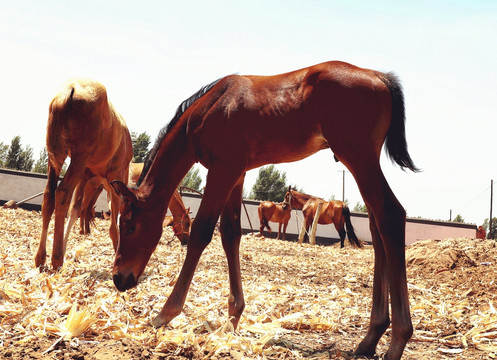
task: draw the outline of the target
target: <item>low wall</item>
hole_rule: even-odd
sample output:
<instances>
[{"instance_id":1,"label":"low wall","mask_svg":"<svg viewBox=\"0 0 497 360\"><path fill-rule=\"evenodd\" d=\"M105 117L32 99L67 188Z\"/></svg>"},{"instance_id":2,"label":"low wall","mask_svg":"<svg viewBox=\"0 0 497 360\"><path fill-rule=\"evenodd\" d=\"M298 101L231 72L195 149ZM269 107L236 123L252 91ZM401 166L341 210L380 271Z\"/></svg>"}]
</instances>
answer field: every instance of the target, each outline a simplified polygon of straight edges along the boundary
<instances>
[{"instance_id":1,"label":"low wall","mask_svg":"<svg viewBox=\"0 0 497 360\"><path fill-rule=\"evenodd\" d=\"M476 225L415 219L407 219L406 230L406 243L410 244L419 240L430 239L458 238L463 237L474 238L476 234ZM18 202L36 194L43 192L46 184L46 175L23 172L4 169L0 169L0 205L10 200ZM242 226L244 233L259 232L259 221L257 208L260 202L251 200L244 200L241 217ZM371 242L371 237L369 229L369 220L367 214L351 212L351 220L359 239L366 242ZM316 240L318 244L324 244L336 241L340 238L333 225L319 225L317 229ZM303 219L301 211L293 210L287 229L287 240L296 240L300 231ZM201 195L183 191L182 195L185 206L190 208L191 216L195 217L201 202ZM25 202L22 207L32 210L41 210L42 195ZM96 203L96 211L109 210L104 190ZM276 237L279 224L270 223L273 231L271 236ZM266 230L263 235L269 236Z\"/></svg>"}]
</instances>

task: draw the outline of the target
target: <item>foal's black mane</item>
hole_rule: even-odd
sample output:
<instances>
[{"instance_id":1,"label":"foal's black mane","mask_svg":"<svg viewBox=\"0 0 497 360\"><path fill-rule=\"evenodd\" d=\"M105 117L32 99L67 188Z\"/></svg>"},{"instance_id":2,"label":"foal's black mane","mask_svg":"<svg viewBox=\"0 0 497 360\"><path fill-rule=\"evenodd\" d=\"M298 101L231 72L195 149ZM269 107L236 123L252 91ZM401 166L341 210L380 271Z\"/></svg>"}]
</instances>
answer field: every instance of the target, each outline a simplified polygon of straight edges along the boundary
<instances>
[{"instance_id":1,"label":"foal's black mane","mask_svg":"<svg viewBox=\"0 0 497 360\"><path fill-rule=\"evenodd\" d=\"M143 170L136 184L137 188L140 185L148 171L153 161L156 156L162 142L169 132L174 126L187 109L196 101L199 99L215 86L222 78L221 78L209 84L204 86L198 91L187 99L182 102L178 107L176 113L170 122L165 126L161 129L153 147L148 154L144 162Z\"/></svg>"}]
</instances>

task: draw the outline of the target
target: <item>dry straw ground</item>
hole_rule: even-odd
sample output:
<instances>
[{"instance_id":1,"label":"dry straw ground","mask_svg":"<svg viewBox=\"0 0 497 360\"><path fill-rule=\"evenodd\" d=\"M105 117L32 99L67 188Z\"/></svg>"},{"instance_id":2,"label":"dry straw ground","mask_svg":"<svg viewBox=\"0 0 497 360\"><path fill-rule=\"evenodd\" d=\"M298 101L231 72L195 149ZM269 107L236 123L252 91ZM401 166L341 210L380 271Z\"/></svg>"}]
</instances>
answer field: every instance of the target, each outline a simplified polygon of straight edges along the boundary
<instances>
[{"instance_id":1,"label":"dry straw ground","mask_svg":"<svg viewBox=\"0 0 497 360\"><path fill-rule=\"evenodd\" d=\"M32 267L41 227L41 218L38 212L2 209L0 213L0 359L180 359L184 358L251 359L349 358L347 354L365 333L369 318L372 286L373 254L371 247L363 249L303 245L246 235L242 240L241 252L243 281L247 305L238 330L232 333L227 320L227 267L219 237L215 236L201 259L183 313L168 326L157 330L149 326L149 321L163 306L177 275L186 251L167 229L136 290L123 293L116 292L109 274L113 259L113 251L107 231L109 222L98 220L91 236L81 236L75 231L70 241L63 270L56 272L42 272ZM477 241L470 239L450 239L420 242L408 248L408 273L411 307L415 332L405 351L404 359L497 359L497 325L495 269L497 249L493 241ZM383 354L389 342L389 330L379 343L378 352Z\"/></svg>"}]
</instances>

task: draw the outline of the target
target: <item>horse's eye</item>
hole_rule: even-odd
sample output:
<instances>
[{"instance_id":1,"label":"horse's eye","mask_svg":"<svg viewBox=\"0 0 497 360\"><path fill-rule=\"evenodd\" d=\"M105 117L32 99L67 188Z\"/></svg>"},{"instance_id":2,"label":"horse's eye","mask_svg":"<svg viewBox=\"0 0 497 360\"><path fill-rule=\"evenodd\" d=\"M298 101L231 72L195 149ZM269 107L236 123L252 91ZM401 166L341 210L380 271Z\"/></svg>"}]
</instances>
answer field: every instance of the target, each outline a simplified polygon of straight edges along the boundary
<instances>
[{"instance_id":1,"label":"horse's eye","mask_svg":"<svg viewBox=\"0 0 497 360\"><path fill-rule=\"evenodd\" d=\"M135 231L135 227L132 226L130 227L126 230L126 234L131 234Z\"/></svg>"}]
</instances>

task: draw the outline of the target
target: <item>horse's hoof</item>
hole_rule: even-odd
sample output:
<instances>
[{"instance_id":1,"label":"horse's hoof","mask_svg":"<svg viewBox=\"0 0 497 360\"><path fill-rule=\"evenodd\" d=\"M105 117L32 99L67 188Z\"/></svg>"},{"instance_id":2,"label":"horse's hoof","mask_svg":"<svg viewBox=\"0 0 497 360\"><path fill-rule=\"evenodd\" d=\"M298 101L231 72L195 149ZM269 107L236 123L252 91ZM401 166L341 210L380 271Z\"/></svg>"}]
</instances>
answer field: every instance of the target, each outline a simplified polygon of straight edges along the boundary
<instances>
[{"instance_id":1,"label":"horse's hoof","mask_svg":"<svg viewBox=\"0 0 497 360\"><path fill-rule=\"evenodd\" d=\"M62 268L63 264L63 260L53 259L52 260L52 269L55 271L57 271Z\"/></svg>"},{"instance_id":2,"label":"horse's hoof","mask_svg":"<svg viewBox=\"0 0 497 360\"><path fill-rule=\"evenodd\" d=\"M167 325L168 321L166 321L160 318L160 316L158 315L151 321L151 325L155 328L159 328L165 325Z\"/></svg>"},{"instance_id":3,"label":"horse's hoof","mask_svg":"<svg viewBox=\"0 0 497 360\"><path fill-rule=\"evenodd\" d=\"M46 258L46 254L42 256L38 255L37 255L34 260L35 260L35 268L40 268L44 267Z\"/></svg>"}]
</instances>

